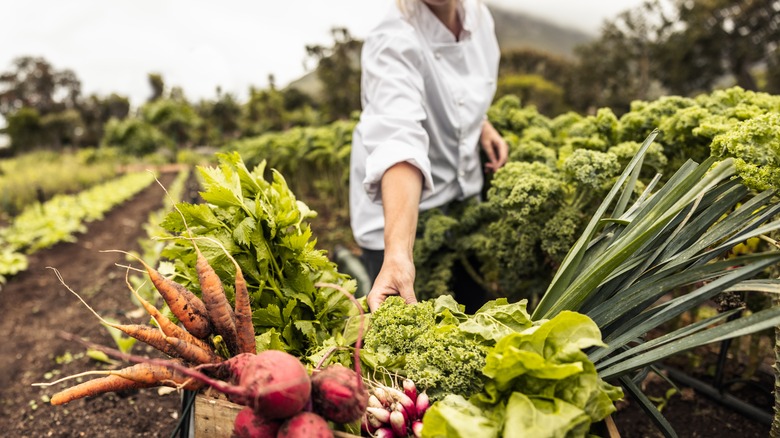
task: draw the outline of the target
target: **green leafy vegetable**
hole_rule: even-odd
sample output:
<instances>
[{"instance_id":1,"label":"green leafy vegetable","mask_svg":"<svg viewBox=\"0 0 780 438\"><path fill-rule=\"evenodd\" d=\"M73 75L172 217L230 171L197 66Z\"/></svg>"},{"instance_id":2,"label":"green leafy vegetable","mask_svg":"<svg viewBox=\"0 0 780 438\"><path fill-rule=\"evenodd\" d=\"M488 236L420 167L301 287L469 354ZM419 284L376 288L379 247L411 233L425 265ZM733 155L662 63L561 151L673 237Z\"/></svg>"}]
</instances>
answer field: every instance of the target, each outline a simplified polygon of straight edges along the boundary
<instances>
[{"instance_id":1,"label":"green leafy vegetable","mask_svg":"<svg viewBox=\"0 0 780 438\"><path fill-rule=\"evenodd\" d=\"M370 330L366 334L363 356L371 367L399 373L413 380L420 388L424 388L433 401L442 398L447 394L471 395L481 389L483 379L481 370L485 362L485 346L459 329L453 322L458 322L451 306L445 303L454 303L450 296L438 298L436 305L432 300L409 306L399 297L389 297L381 307L372 314ZM455 312L460 311L455 303Z\"/></svg>"},{"instance_id":2,"label":"green leafy vegetable","mask_svg":"<svg viewBox=\"0 0 780 438\"><path fill-rule=\"evenodd\" d=\"M622 390L603 381L583 350L602 345L600 330L589 317L575 312L562 312L552 319L531 323L527 316L524 303L510 304L503 301L491 302L460 325L471 328L469 332L494 334L498 322L501 327L515 327L509 333L495 337L497 341L492 348L488 348L483 373L484 388L467 400L461 395L448 395L432 405L424 419L423 436L583 437L588 433L591 424L602 420L615 411L614 402L623 396ZM482 337L487 345L492 343L487 338ZM484 325L485 330L478 330L479 325Z\"/></svg>"},{"instance_id":3,"label":"green leafy vegetable","mask_svg":"<svg viewBox=\"0 0 780 438\"><path fill-rule=\"evenodd\" d=\"M205 191L200 194L207 203L196 205L181 203L176 206L182 213L170 212L161 225L169 232L182 237L169 244L163 253L164 257L175 261L178 282L199 293L195 262L195 253L186 228L196 237L207 237L217 241L228 250L240 265L250 291L254 325L259 349L284 349L302 358L319 348L324 341L343 329L345 318L355 311L352 304L336 289L315 287L318 282L334 283L351 292L355 290L355 282L337 271L335 264L329 261L324 251L317 249L308 221L317 214L297 200L280 173L271 170L271 181L265 179L264 162L250 171L244 164L239 153L219 154L220 167L198 167ZM228 296L232 301L235 268L218 244L208 240L198 240L198 246L222 280Z\"/></svg>"}]
</instances>

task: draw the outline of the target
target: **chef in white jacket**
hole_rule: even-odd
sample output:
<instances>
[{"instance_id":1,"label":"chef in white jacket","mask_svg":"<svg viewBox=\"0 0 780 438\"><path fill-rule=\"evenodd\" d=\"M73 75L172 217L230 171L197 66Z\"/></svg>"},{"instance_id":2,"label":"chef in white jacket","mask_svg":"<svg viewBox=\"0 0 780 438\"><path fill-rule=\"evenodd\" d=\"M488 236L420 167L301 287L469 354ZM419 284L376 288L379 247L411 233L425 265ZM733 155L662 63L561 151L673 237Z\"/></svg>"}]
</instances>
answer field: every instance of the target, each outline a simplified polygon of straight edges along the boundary
<instances>
[{"instance_id":1,"label":"chef in white jacket","mask_svg":"<svg viewBox=\"0 0 780 438\"><path fill-rule=\"evenodd\" d=\"M479 148L486 153L485 171L492 172L504 165L508 154L507 144L485 117L495 92L500 53L490 12L480 0L399 0L386 16L364 41L361 57L362 74L361 89L362 113L353 135L350 177L350 213L353 236L363 251L363 260L374 283L366 301L373 312L389 295L400 295L408 303L416 302L414 287L415 270L412 254L419 212L479 195L484 181Z\"/></svg>"}]
</instances>

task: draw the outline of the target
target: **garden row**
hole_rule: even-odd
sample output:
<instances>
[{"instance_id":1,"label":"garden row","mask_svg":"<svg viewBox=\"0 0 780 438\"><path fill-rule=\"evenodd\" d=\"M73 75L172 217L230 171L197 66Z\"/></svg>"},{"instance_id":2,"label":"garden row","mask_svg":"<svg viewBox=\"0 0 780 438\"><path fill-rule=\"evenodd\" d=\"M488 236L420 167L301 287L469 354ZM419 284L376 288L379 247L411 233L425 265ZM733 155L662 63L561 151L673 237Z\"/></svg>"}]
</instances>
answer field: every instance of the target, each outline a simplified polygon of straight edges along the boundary
<instances>
[{"instance_id":1,"label":"garden row","mask_svg":"<svg viewBox=\"0 0 780 438\"><path fill-rule=\"evenodd\" d=\"M86 223L101 219L106 212L130 198L151 184L155 178L153 173L147 171L127 174L71 195L57 195L43 203L36 202L28 205L21 213L14 217L6 227L0 229L0 284L5 282L7 277L27 269L27 255L64 241L75 241L77 233L86 231Z\"/></svg>"},{"instance_id":2,"label":"garden row","mask_svg":"<svg viewBox=\"0 0 780 438\"><path fill-rule=\"evenodd\" d=\"M21 212L26 206L35 202L43 202L57 194L76 193L93 185L114 177L117 172L119 160L115 149L83 149L73 153L64 152L42 151L33 152L14 158L0 160L0 219L6 220Z\"/></svg>"}]
</instances>

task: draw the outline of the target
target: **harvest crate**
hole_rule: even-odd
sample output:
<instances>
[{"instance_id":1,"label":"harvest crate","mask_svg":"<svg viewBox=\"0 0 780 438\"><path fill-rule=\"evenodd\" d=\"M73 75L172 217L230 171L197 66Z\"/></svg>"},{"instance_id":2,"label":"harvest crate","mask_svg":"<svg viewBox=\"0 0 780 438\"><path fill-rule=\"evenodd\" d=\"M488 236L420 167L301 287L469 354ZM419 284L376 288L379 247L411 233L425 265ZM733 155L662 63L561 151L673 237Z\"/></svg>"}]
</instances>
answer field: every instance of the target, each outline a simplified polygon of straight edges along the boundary
<instances>
[{"instance_id":1,"label":"harvest crate","mask_svg":"<svg viewBox=\"0 0 780 438\"><path fill-rule=\"evenodd\" d=\"M193 417L193 428L190 434L190 438L231 438L234 422L237 415L243 408L243 406L230 402L223 398L216 398L202 394L198 394L195 399ZM334 437L339 438L361 438L361 436L347 433L346 432L333 430Z\"/></svg>"},{"instance_id":2,"label":"harvest crate","mask_svg":"<svg viewBox=\"0 0 780 438\"><path fill-rule=\"evenodd\" d=\"M196 397L194 411L194 438L230 438L232 434L234 420L243 407L239 405L220 398L215 398L200 393Z\"/></svg>"}]
</instances>

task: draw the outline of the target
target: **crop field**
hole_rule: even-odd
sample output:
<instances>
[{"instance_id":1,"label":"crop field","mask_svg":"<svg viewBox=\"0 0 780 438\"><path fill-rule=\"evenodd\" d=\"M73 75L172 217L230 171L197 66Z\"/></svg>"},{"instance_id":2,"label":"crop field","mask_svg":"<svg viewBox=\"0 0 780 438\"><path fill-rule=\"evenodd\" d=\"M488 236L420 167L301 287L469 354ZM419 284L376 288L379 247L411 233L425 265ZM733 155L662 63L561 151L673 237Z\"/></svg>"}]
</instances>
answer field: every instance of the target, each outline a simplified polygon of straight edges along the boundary
<instances>
[{"instance_id":1,"label":"crop field","mask_svg":"<svg viewBox=\"0 0 780 438\"><path fill-rule=\"evenodd\" d=\"M0 410L0 426L7 436L28 437L51 436L131 436L168 436L175 428L181 413L181 398L179 394L159 395L155 388L77 401L62 409L48 404L53 389L31 386L47 377L51 380L96 368L96 363L85 356L85 349L78 344L63 340L58 334L67 332L104 345L113 345L112 336L85 307L60 284L50 266L60 270L69 286L80 293L90 305L103 315L116 319L142 321L136 314L138 307L130 299L130 292L125 284L124 270L114 265L125 261L119 254L99 252L111 249L139 251L138 242L146 233L142 226L151 212L163 206L164 194L158 185L149 185L145 190L108 213L104 219L90 224L86 233L79 235L77 242L64 242L30 256L29 268L11 280L0 293L0 307L4 315L0 322L6 336L0 356L0 367L3 371ZM163 185L173 181L175 173L160 176Z\"/></svg>"}]
</instances>

